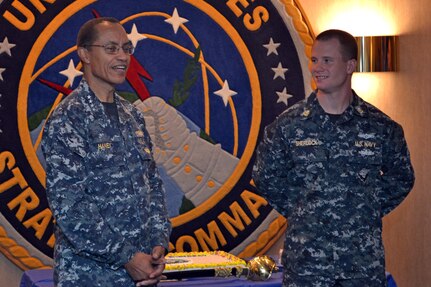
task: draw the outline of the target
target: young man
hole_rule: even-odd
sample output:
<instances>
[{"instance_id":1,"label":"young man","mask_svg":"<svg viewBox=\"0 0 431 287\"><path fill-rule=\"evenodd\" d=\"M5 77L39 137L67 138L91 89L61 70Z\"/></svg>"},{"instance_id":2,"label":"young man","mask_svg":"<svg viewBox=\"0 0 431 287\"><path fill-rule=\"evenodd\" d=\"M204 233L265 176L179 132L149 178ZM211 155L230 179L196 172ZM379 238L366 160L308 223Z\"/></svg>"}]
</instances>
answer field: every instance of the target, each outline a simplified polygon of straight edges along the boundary
<instances>
[{"instance_id":1,"label":"young man","mask_svg":"<svg viewBox=\"0 0 431 287\"><path fill-rule=\"evenodd\" d=\"M312 49L310 69L317 88L307 99L290 108L265 129L264 139L258 149L253 175L256 186L274 208L288 219L283 257L284 273L283 286L309 287L350 286L386 286L382 237L382 217L398 206L414 185L414 174L402 127L375 107L361 99L351 88L351 79L357 63L357 45L353 36L341 30L327 30L318 35Z\"/></svg>"},{"instance_id":2,"label":"young man","mask_svg":"<svg viewBox=\"0 0 431 287\"><path fill-rule=\"evenodd\" d=\"M55 232L56 240L54 256L54 280L56 286L133 286L139 281L139 285L156 285L162 276L164 255L168 247L170 226L165 206L164 190L152 156L150 138L145 126L143 114L116 93L115 86L125 81L127 71L134 48L121 24L114 18L96 18L81 26L77 40L78 54L83 65L84 76L79 86L59 104L46 124L42 146L47 164L47 178L46 187L47 197L56 221Z\"/></svg>"}]
</instances>

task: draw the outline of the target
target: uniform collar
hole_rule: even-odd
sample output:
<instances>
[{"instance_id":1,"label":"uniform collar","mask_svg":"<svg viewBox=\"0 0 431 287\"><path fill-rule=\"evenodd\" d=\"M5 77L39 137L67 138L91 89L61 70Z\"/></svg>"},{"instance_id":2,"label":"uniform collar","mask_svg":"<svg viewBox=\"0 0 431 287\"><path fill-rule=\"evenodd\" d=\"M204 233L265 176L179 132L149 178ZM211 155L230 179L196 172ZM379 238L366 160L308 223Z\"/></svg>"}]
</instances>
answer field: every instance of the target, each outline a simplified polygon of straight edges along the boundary
<instances>
[{"instance_id":1,"label":"uniform collar","mask_svg":"<svg viewBox=\"0 0 431 287\"><path fill-rule=\"evenodd\" d=\"M94 92L89 85L85 78L82 78L82 79L79 85L79 90L80 88L87 102L95 108L99 108L102 107L102 103L98 97L96 96ZM114 92L114 102L116 102L116 101L115 97L118 95L116 94L118 93Z\"/></svg>"},{"instance_id":2,"label":"uniform collar","mask_svg":"<svg viewBox=\"0 0 431 287\"><path fill-rule=\"evenodd\" d=\"M99 99L91 89L87 81L83 78L80 83L78 88L85 101L87 106L89 107L90 111L94 116L95 120L100 119L103 121L107 121L108 119L104 111L104 108L102 103ZM120 100L119 99L120 96L114 91L114 103L116 104L118 111L120 123L125 121L125 118L123 114L123 108Z\"/></svg>"},{"instance_id":3,"label":"uniform collar","mask_svg":"<svg viewBox=\"0 0 431 287\"><path fill-rule=\"evenodd\" d=\"M352 90L353 96L353 100L351 104L347 108L342 115L341 122L349 121L353 116L368 117L369 113L368 109L364 100L357 95L354 90ZM313 91L307 99L302 112L301 111L300 118L303 120L309 119L315 117L320 117L326 115L325 111L323 109L318 102L317 97L316 91Z\"/></svg>"},{"instance_id":4,"label":"uniform collar","mask_svg":"<svg viewBox=\"0 0 431 287\"><path fill-rule=\"evenodd\" d=\"M83 97L86 104L85 106L89 109L89 113L93 116L93 120L100 123L107 122L108 118L104 111L102 103L91 89L86 80L83 77L78 88L80 93ZM123 102L123 98L116 92L114 94L114 101L116 104L118 111L119 120L121 129L124 129L124 126L128 124L134 117L131 111Z\"/></svg>"}]
</instances>

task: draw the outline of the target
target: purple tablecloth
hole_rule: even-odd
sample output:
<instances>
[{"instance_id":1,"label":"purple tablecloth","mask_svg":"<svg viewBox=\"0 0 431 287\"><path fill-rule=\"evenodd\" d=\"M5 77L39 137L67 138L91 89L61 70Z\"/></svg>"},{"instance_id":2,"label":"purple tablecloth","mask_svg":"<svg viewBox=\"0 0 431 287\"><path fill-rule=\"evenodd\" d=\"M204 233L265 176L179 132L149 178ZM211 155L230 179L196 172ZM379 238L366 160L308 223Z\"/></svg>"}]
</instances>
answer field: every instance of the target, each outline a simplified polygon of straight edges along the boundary
<instances>
[{"instance_id":1,"label":"purple tablecloth","mask_svg":"<svg viewBox=\"0 0 431 287\"><path fill-rule=\"evenodd\" d=\"M257 282L248 280L244 278L237 278L233 277L227 278L200 277L179 281L175 281L163 282L158 284L159 287L182 287L191 286L214 287L252 287L256 286L277 287L281 287L282 273L274 273L270 279L266 281L261 281ZM30 270L24 272L21 280L20 287L53 287L53 269L48 269L46 270ZM397 286L391 274L387 273L388 287L397 287Z\"/></svg>"},{"instance_id":2,"label":"purple tablecloth","mask_svg":"<svg viewBox=\"0 0 431 287\"><path fill-rule=\"evenodd\" d=\"M230 278L201 277L178 281L167 281L158 284L159 287L182 287L191 286L214 287L252 287L256 286L275 287L280 287L282 275L281 273L274 273L270 279L266 281L262 281L258 282L250 281L244 278L228 277ZM25 271L21 280L20 287L53 287L53 270L49 269L47 270L33 270Z\"/></svg>"}]
</instances>

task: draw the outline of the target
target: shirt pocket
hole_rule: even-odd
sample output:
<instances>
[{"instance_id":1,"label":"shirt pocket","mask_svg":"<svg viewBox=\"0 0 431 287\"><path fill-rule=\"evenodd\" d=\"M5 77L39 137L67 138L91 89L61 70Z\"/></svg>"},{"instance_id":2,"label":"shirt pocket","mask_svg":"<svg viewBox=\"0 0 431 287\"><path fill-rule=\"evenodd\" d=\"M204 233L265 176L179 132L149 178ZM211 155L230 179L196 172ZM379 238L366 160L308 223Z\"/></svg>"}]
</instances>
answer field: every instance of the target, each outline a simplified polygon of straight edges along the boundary
<instances>
[{"instance_id":1,"label":"shirt pocket","mask_svg":"<svg viewBox=\"0 0 431 287\"><path fill-rule=\"evenodd\" d=\"M90 157L91 155L91 161L96 169L111 169L115 167L120 167L125 165L124 158L124 149L123 142L119 138L99 137L92 142Z\"/></svg>"},{"instance_id":2,"label":"shirt pocket","mask_svg":"<svg viewBox=\"0 0 431 287\"><path fill-rule=\"evenodd\" d=\"M292 158L295 164L307 164L315 162L322 162L327 161L327 156L326 149L319 145L317 146L312 146L294 147L292 150Z\"/></svg>"},{"instance_id":3,"label":"shirt pocket","mask_svg":"<svg viewBox=\"0 0 431 287\"><path fill-rule=\"evenodd\" d=\"M302 178L307 181L316 180L319 175L323 175L326 165L328 159L326 150L321 146L306 146L292 149L292 159L294 163L294 174L291 176Z\"/></svg>"},{"instance_id":4,"label":"shirt pocket","mask_svg":"<svg viewBox=\"0 0 431 287\"><path fill-rule=\"evenodd\" d=\"M348 166L346 168L350 172L350 177L347 178L349 187L346 200L354 205L361 207L362 216L354 218L361 218L364 222L358 222L358 226L368 226L372 222L377 223L380 219L380 210L381 208L378 197L378 191L380 187L382 160L381 149L375 149L372 153L361 148L357 148L353 150L353 154L347 161Z\"/></svg>"},{"instance_id":5,"label":"shirt pocket","mask_svg":"<svg viewBox=\"0 0 431 287\"><path fill-rule=\"evenodd\" d=\"M316 190L320 190L325 184L325 177L328 158L327 153L324 147L319 145L320 146L313 146L297 147L292 150L292 159L294 163L294 167L289 172L289 181L292 186L296 186L300 188L301 192L295 195L297 205L305 204L308 202L312 202L316 197Z\"/></svg>"},{"instance_id":6,"label":"shirt pocket","mask_svg":"<svg viewBox=\"0 0 431 287\"><path fill-rule=\"evenodd\" d=\"M360 185L372 185L376 183L379 179L381 175L382 157L381 148L377 147L371 150L371 149L360 147L354 147L352 150L352 156L348 157L347 161L350 166L349 168L354 174L356 179Z\"/></svg>"},{"instance_id":7,"label":"shirt pocket","mask_svg":"<svg viewBox=\"0 0 431 287\"><path fill-rule=\"evenodd\" d=\"M107 137L109 136L100 135L90 142L90 151L87 165L88 173L87 182L88 180L88 192L91 194L102 210L109 209L111 204L113 204L120 197L122 202L126 201L128 196L129 196L125 190L129 190L129 174L124 155L123 140Z\"/></svg>"}]
</instances>

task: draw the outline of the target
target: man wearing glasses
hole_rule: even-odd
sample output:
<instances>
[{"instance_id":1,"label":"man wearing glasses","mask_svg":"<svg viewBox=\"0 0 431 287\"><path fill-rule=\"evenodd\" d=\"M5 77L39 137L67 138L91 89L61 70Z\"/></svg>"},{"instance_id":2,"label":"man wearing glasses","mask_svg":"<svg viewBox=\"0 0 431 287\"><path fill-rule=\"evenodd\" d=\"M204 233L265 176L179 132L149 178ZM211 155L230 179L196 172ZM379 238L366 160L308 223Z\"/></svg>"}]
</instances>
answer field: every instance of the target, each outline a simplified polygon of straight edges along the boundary
<instances>
[{"instance_id":1,"label":"man wearing glasses","mask_svg":"<svg viewBox=\"0 0 431 287\"><path fill-rule=\"evenodd\" d=\"M145 125L143 114L116 93L115 86L124 82L134 48L121 24L115 18L99 18L88 21L81 27L77 40L78 54L83 65L84 75L78 87L58 105L48 121L44 131L42 147L47 163L46 171L47 175L46 190L48 200L56 221L55 231L56 241L54 255L54 281L56 286L139 286L156 284L161 279L165 252L169 244L170 225L165 204L165 193L151 151L152 146Z\"/></svg>"}]
</instances>

